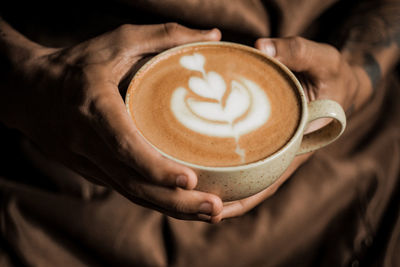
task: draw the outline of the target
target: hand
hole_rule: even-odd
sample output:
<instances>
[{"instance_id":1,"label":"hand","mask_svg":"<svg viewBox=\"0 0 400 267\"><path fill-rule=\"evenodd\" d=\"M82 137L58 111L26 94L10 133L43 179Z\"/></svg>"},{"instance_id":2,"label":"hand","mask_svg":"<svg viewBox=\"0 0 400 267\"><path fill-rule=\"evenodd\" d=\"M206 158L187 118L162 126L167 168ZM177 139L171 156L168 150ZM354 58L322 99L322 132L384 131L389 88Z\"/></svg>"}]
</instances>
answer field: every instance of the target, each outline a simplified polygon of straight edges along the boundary
<instances>
[{"instance_id":1,"label":"hand","mask_svg":"<svg viewBox=\"0 0 400 267\"><path fill-rule=\"evenodd\" d=\"M357 100L358 88L358 79L356 71L345 59L337 49L330 45L311 41L300 37L289 37L291 38L273 39L262 38L256 41L256 48L275 58L281 62L294 72L302 85L308 99L310 101L317 99L329 99L337 101L346 111Z\"/></svg>"},{"instance_id":2,"label":"hand","mask_svg":"<svg viewBox=\"0 0 400 267\"><path fill-rule=\"evenodd\" d=\"M344 58L339 51L330 45L318 43L298 37L274 39L263 38L256 41L255 47L278 60L294 71L302 85L309 100L322 99L331 99L336 101L342 105L345 110L349 110L354 103L359 107L366 99L365 95L361 96L358 91L358 70L351 67ZM278 189L293 173L298 168L313 154L308 152L308 154L297 156L286 171L275 183L263 191L253 196L237 201L225 203L222 213L213 220L225 219L242 215L250 210L274 194ZM322 127L327 121L317 120L308 128L314 130Z\"/></svg>"},{"instance_id":3,"label":"hand","mask_svg":"<svg viewBox=\"0 0 400 267\"><path fill-rule=\"evenodd\" d=\"M220 39L220 32L216 29L209 31L192 30L174 23L169 24L140 26L124 25L115 30L70 48L57 49L41 48L34 53L34 57L24 62L18 71L19 75L19 101L13 101L19 105L14 107L16 116L10 121L35 143L46 154L62 163L88 179L113 188L135 203L151 208L180 219L209 221L222 211L222 201L215 195L192 190L197 185L197 176L192 170L165 158L153 149L139 134L126 110L123 100L117 87L131 70L136 68L145 57L175 46L196 41L216 41Z\"/></svg>"}]
</instances>

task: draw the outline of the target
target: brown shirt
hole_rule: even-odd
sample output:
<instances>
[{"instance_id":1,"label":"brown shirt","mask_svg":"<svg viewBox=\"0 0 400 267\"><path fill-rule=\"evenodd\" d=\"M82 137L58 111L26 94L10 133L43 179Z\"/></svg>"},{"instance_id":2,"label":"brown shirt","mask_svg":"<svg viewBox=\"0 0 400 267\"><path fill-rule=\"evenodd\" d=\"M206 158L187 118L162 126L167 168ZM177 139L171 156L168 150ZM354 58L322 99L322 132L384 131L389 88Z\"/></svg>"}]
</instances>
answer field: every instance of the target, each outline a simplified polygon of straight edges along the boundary
<instances>
[{"instance_id":1,"label":"brown shirt","mask_svg":"<svg viewBox=\"0 0 400 267\"><path fill-rule=\"evenodd\" d=\"M319 151L284 184L275 195L242 217L228 220L216 225L172 219L154 211L133 204L114 191L91 184L79 176L44 158L26 141L15 133L1 127L0 199L0 266L259 266L400 266L400 81L400 69L390 71L377 85L376 93L366 107L349 118L348 126L343 136L333 144ZM24 20L19 20L12 6L8 16L11 24L33 39L43 44L58 46L72 44L110 29L122 23L154 23L177 21L185 25L198 28L219 27L222 31L224 39L252 45L258 37L301 35L315 40L328 42L340 46L336 38L339 27L349 14L347 7L355 4L335 1L253 0L141 0L137 1L121 1L108 7L100 3L95 7L83 6L73 1L65 6L67 15L58 14L56 10L45 16L39 6L37 13L29 9ZM60 23L69 17L69 23Z\"/></svg>"}]
</instances>

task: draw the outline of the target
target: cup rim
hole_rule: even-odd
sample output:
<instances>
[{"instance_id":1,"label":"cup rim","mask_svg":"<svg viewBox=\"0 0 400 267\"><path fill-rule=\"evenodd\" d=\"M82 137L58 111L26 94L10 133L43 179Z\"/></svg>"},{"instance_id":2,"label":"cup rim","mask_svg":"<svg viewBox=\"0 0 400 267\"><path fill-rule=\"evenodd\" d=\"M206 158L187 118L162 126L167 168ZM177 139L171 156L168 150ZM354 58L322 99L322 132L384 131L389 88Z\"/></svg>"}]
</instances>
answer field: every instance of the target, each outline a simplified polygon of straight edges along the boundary
<instances>
[{"instance_id":1,"label":"cup rim","mask_svg":"<svg viewBox=\"0 0 400 267\"><path fill-rule=\"evenodd\" d=\"M307 102L303 87L294 74L285 65L274 58L267 55L255 48L242 44L224 41L208 41L204 42L195 42L174 47L166 50L156 55L147 62L135 73L130 82L125 97L125 105L129 115L132 119L132 115L130 109L130 95L134 89L133 86L135 80L155 62L166 55L185 48L201 45L220 46L226 46L233 47L237 49L244 50L254 53L267 59L280 68L289 78L295 86L301 102L301 114L299 123L295 132L286 144L272 154L263 159L257 161L239 165L229 166L205 166L181 160L174 157L162 151L154 145L138 130L138 132L144 139L150 145L163 156L185 166L199 170L218 172L240 171L253 168L264 164L271 161L285 153L303 134L304 127L307 122L308 113L307 106Z\"/></svg>"}]
</instances>

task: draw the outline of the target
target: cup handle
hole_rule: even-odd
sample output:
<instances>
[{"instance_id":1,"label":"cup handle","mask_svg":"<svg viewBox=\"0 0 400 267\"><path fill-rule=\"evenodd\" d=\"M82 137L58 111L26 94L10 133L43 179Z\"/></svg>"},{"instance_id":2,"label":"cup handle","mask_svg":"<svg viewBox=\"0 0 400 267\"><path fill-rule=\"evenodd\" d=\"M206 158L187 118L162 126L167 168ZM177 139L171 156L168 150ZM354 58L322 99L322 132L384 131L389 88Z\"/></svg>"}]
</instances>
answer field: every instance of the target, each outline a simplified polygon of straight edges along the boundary
<instances>
[{"instance_id":1,"label":"cup handle","mask_svg":"<svg viewBox=\"0 0 400 267\"><path fill-rule=\"evenodd\" d=\"M331 143L339 137L343 132L346 126L346 117L342 107L336 102L331 100L316 100L308 103L308 118L307 123L311 123L310 122L320 118L331 118L333 119L330 123L323 127L317 130L310 133L304 135L299 149L296 154L298 155L310 152L316 150L325 146Z\"/></svg>"}]
</instances>

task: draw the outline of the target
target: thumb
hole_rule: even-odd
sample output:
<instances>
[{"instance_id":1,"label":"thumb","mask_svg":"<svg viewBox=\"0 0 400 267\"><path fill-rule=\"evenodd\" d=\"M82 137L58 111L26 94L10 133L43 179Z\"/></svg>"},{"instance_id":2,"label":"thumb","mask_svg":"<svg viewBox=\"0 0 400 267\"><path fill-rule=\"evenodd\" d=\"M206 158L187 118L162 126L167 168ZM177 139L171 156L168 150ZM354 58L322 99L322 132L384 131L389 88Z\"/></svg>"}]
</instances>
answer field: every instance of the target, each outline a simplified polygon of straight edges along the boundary
<instances>
[{"instance_id":1,"label":"thumb","mask_svg":"<svg viewBox=\"0 0 400 267\"><path fill-rule=\"evenodd\" d=\"M339 53L335 48L329 45L315 42L299 37L289 37L285 38L262 38L257 40L254 46L268 55L275 58L292 70L298 72L308 72L311 74L318 75L323 74L322 72L326 71L326 66L337 66L336 63L339 63L340 58Z\"/></svg>"},{"instance_id":2,"label":"thumb","mask_svg":"<svg viewBox=\"0 0 400 267\"><path fill-rule=\"evenodd\" d=\"M148 37L144 40L149 43L147 44L145 53L153 53L160 52L167 49L177 46L189 43L205 41L219 41L221 38L221 32L216 28L209 30L199 30L191 29L176 23L165 23L167 24L148 25L149 28L147 32Z\"/></svg>"}]
</instances>

